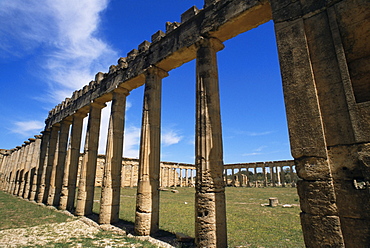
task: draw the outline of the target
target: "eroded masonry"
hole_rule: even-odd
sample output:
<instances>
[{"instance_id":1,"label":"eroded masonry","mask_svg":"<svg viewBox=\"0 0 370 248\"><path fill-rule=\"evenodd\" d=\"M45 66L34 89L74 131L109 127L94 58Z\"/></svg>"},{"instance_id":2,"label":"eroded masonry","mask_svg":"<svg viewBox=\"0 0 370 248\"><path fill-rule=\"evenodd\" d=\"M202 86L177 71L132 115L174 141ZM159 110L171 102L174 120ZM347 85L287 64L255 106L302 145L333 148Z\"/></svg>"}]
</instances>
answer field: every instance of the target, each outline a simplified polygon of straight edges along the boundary
<instances>
[{"instance_id":1,"label":"eroded masonry","mask_svg":"<svg viewBox=\"0 0 370 248\"><path fill-rule=\"evenodd\" d=\"M249 0L206 0L202 10L194 7L181 14L181 23L166 23L166 32L159 31L151 36L151 42L145 41L109 68L109 73L97 73L94 80L50 111L42 136L38 136L11 150L3 151L1 156L2 188L9 192L23 197L70 210L74 208L73 201L77 198L74 215L86 215L91 214L97 164L97 155L101 110L108 101L112 102L102 187L101 205L99 223L112 223L118 220L119 198L122 175L122 149L126 99L132 89L145 86L140 151L137 178L137 194L135 230L138 235L147 235L157 232L159 223L160 153L160 139L161 81L173 69L196 58L196 104L195 205L195 240L197 247L227 247L224 169L216 55L223 47L223 42L270 20L274 21L281 71L292 153L299 180L297 184L301 208L301 221L306 247L368 247L370 240L370 86L369 78L370 66L370 2L366 0ZM89 118L80 172L78 192L75 196L83 118Z\"/></svg>"}]
</instances>

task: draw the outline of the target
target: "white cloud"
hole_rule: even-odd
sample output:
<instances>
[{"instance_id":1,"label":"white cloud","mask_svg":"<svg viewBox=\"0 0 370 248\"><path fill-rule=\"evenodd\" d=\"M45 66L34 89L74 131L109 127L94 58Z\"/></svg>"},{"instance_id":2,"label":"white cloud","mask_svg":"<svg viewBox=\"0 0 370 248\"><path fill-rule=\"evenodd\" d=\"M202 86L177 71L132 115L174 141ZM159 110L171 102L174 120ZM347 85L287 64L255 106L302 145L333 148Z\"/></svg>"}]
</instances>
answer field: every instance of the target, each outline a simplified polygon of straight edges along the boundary
<instances>
[{"instance_id":1,"label":"white cloud","mask_svg":"<svg viewBox=\"0 0 370 248\"><path fill-rule=\"evenodd\" d=\"M178 134L177 131L173 130L166 130L163 134L162 132L161 139L162 143L164 146L168 146L179 143L182 139L183 137Z\"/></svg>"},{"instance_id":2,"label":"white cloud","mask_svg":"<svg viewBox=\"0 0 370 248\"><path fill-rule=\"evenodd\" d=\"M123 156L125 157L134 158L138 158L139 156L139 146L140 142L141 128L139 128L134 126L130 126L126 128L125 127L124 138L124 149Z\"/></svg>"},{"instance_id":3,"label":"white cloud","mask_svg":"<svg viewBox=\"0 0 370 248\"><path fill-rule=\"evenodd\" d=\"M263 153L253 152L251 153L247 153L241 155L243 156L253 156L260 155Z\"/></svg>"},{"instance_id":4,"label":"white cloud","mask_svg":"<svg viewBox=\"0 0 370 248\"><path fill-rule=\"evenodd\" d=\"M37 121L31 120L33 121L22 121L14 122L14 126L11 130L12 132L20 134L25 136L32 135L32 134L40 132L43 128L44 127L44 123Z\"/></svg>"},{"instance_id":5,"label":"white cloud","mask_svg":"<svg viewBox=\"0 0 370 248\"><path fill-rule=\"evenodd\" d=\"M71 96L73 91L89 83L98 71L107 71L110 64L115 63L118 57L116 52L98 36L100 20L99 14L108 6L108 0L82 0L78 1L72 0L57 1L51 0L40 1L34 0L26 1L6 0L0 2L0 17L3 21L0 27L0 44L1 56L14 57L21 57L32 52L37 54L41 73L40 77L48 84L48 91L52 101L57 103L67 97Z\"/></svg>"}]
</instances>

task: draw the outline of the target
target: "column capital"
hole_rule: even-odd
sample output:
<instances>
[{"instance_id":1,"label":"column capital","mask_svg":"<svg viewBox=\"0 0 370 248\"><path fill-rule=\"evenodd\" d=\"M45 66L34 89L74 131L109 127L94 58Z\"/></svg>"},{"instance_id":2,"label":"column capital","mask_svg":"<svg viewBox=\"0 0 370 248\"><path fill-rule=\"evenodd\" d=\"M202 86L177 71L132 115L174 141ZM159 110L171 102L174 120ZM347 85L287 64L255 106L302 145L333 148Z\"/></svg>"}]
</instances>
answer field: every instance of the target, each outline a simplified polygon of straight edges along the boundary
<instances>
[{"instance_id":1,"label":"column capital","mask_svg":"<svg viewBox=\"0 0 370 248\"><path fill-rule=\"evenodd\" d=\"M225 46L224 45L218 38L212 37L207 37L201 36L199 41L196 42L195 45L198 48L202 48L209 47L213 48L216 52L223 50Z\"/></svg>"},{"instance_id":2,"label":"column capital","mask_svg":"<svg viewBox=\"0 0 370 248\"><path fill-rule=\"evenodd\" d=\"M88 112L89 111L83 111L80 109L78 110L71 116L76 117L85 118L87 116Z\"/></svg>"},{"instance_id":3,"label":"column capital","mask_svg":"<svg viewBox=\"0 0 370 248\"><path fill-rule=\"evenodd\" d=\"M102 102L94 101L90 103L90 106L94 108L98 108L102 109L102 108L106 107L106 104Z\"/></svg>"},{"instance_id":4,"label":"column capital","mask_svg":"<svg viewBox=\"0 0 370 248\"><path fill-rule=\"evenodd\" d=\"M160 78L164 78L168 76L169 75L168 72L154 65L152 65L145 71L146 75L149 74L155 74L159 76Z\"/></svg>"},{"instance_id":5,"label":"column capital","mask_svg":"<svg viewBox=\"0 0 370 248\"><path fill-rule=\"evenodd\" d=\"M113 90L113 93L124 94L126 96L127 96L131 93L130 92L128 89L118 86L117 88Z\"/></svg>"}]
</instances>

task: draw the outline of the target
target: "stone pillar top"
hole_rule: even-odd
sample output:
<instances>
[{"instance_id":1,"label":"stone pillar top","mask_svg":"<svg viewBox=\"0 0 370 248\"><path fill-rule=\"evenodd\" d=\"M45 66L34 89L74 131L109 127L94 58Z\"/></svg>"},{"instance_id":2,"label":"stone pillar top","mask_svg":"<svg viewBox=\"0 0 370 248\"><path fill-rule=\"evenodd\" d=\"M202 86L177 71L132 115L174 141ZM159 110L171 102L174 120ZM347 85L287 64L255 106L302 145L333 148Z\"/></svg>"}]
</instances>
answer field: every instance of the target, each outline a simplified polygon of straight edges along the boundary
<instances>
[{"instance_id":1,"label":"stone pillar top","mask_svg":"<svg viewBox=\"0 0 370 248\"><path fill-rule=\"evenodd\" d=\"M210 46L215 49L216 52L223 50L225 46L224 45L218 38L212 37L206 37L202 36L199 41L194 44L199 48L200 47L208 47Z\"/></svg>"},{"instance_id":2,"label":"stone pillar top","mask_svg":"<svg viewBox=\"0 0 370 248\"><path fill-rule=\"evenodd\" d=\"M161 78L164 78L168 76L169 75L168 72L154 65L150 66L146 71L146 73L150 73L151 74L155 73L157 75Z\"/></svg>"}]
</instances>

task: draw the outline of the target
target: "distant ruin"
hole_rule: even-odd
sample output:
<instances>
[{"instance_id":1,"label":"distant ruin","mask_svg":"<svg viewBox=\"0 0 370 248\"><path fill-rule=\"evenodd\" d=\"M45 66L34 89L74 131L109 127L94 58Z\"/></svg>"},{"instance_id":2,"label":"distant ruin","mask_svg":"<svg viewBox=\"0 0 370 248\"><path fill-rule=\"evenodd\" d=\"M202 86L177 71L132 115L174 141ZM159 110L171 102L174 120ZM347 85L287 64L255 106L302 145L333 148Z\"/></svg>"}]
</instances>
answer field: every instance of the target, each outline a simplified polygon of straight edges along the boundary
<instances>
[{"instance_id":1,"label":"distant ruin","mask_svg":"<svg viewBox=\"0 0 370 248\"><path fill-rule=\"evenodd\" d=\"M195 240L197 247L227 247L224 168L218 82L217 52L223 49L223 42L273 19L278 49L292 154L298 175L301 179L297 183L301 209L301 221L306 247L367 247L370 243L370 170L370 85L369 81L370 63L370 2L366 0L317 0L313 1L295 0L205 0L203 9L192 7L181 15L181 23L166 23L166 32L159 31L152 35L151 42L145 41L122 58L105 73L97 73L94 80L50 111L43 134L1 155L2 188L7 192L64 209L73 210L75 197L78 201L73 214L86 216L92 212L92 207L98 156L97 152L101 114L106 102L112 101L103 179L99 224L113 223L118 220L121 178L123 136L126 98L133 89L145 85L140 152L138 169L135 231L137 235L150 235L159 230L160 147L161 80L173 69L196 58L196 70L195 205ZM88 123L77 196L75 194L82 130L82 121L86 116Z\"/></svg>"}]
</instances>

